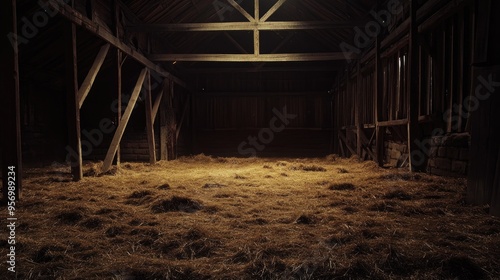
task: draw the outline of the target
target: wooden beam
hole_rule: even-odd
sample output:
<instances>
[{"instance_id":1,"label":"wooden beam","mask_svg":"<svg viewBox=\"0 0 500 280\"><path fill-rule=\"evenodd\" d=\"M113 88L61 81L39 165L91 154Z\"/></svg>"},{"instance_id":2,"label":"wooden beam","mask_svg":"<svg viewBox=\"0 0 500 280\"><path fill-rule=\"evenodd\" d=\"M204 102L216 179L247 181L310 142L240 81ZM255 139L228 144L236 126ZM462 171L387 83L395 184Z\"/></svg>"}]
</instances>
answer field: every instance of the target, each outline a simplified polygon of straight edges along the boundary
<instances>
[{"instance_id":1,"label":"wooden beam","mask_svg":"<svg viewBox=\"0 0 500 280\"><path fill-rule=\"evenodd\" d=\"M154 131L154 125L152 113L152 109L151 86L151 75L148 70L145 95L146 117L146 126L147 138L149 150L150 164L156 164L156 151Z\"/></svg>"},{"instance_id":2,"label":"wooden beam","mask_svg":"<svg viewBox=\"0 0 500 280\"><path fill-rule=\"evenodd\" d=\"M373 158L371 159L376 159L376 155L373 152L371 148L371 140L368 139L364 133L364 132L362 129L359 136L363 144L364 143L365 143L364 145L362 144L362 148Z\"/></svg>"},{"instance_id":3,"label":"wooden beam","mask_svg":"<svg viewBox=\"0 0 500 280\"><path fill-rule=\"evenodd\" d=\"M404 21L393 31L381 42L381 48L384 49L395 42L403 36L408 33L410 26L410 19L408 18ZM445 3L450 0L437 0L435 1L427 1L417 12L417 24L424 22L424 23L427 21L423 21L429 16L430 13L435 11L437 7L438 8Z\"/></svg>"},{"instance_id":4,"label":"wooden beam","mask_svg":"<svg viewBox=\"0 0 500 280\"><path fill-rule=\"evenodd\" d=\"M362 95L361 86L362 78L361 76L360 63L357 63L356 90L354 94L355 100L355 115L356 133L357 137L356 138L357 142L356 146L357 150L357 154L360 160L362 160L362 143L361 136L363 128L361 120L361 98L363 94Z\"/></svg>"},{"instance_id":5,"label":"wooden beam","mask_svg":"<svg viewBox=\"0 0 500 280\"><path fill-rule=\"evenodd\" d=\"M260 31L258 30L254 30L254 55L258 57L260 54Z\"/></svg>"},{"instance_id":6,"label":"wooden beam","mask_svg":"<svg viewBox=\"0 0 500 280\"><path fill-rule=\"evenodd\" d=\"M167 102L167 98L170 98L171 94L171 81L167 80L164 80L162 92L164 96L160 101L160 108L159 106L160 114L160 160L168 160L168 134L167 107L168 103Z\"/></svg>"},{"instance_id":7,"label":"wooden beam","mask_svg":"<svg viewBox=\"0 0 500 280\"><path fill-rule=\"evenodd\" d=\"M413 151L417 152L419 148L416 142L419 137L419 123L418 119L419 115L419 94L420 86L418 77L423 73L419 73L419 46L417 18L417 9L418 5L417 0L410 0L410 25L409 44L408 57L409 71L408 76L409 80L407 83L407 92L408 96L407 101L408 127L407 126L408 141L409 167L410 171L420 171L426 169L421 158L417 160L417 157L412 156ZM424 154L422 151L420 154Z\"/></svg>"},{"instance_id":8,"label":"wooden beam","mask_svg":"<svg viewBox=\"0 0 500 280\"><path fill-rule=\"evenodd\" d=\"M378 126L383 127L384 127L403 126L408 124L408 120L406 119L399 119L401 120L396 120L384 121L378 122Z\"/></svg>"},{"instance_id":9,"label":"wooden beam","mask_svg":"<svg viewBox=\"0 0 500 280\"><path fill-rule=\"evenodd\" d=\"M237 10L246 18L251 22L255 22L256 20L244 9L236 2L233 0L228 0L229 3Z\"/></svg>"},{"instance_id":10,"label":"wooden beam","mask_svg":"<svg viewBox=\"0 0 500 280\"><path fill-rule=\"evenodd\" d=\"M158 113L162 98L163 98L164 91L165 90L161 89L155 100L154 105L153 103L152 114L152 119L154 125L156 118L158 114Z\"/></svg>"},{"instance_id":11,"label":"wooden beam","mask_svg":"<svg viewBox=\"0 0 500 280\"><path fill-rule=\"evenodd\" d=\"M277 54L262 54L258 55L252 54L154 54L149 56L151 60L159 62L172 61L189 61L212 62L278 62L301 61L326 61L345 60L346 58L345 54L341 52L336 52L332 53L299 53ZM347 55L352 59L356 59L357 58L356 54L352 53Z\"/></svg>"},{"instance_id":12,"label":"wooden beam","mask_svg":"<svg viewBox=\"0 0 500 280\"><path fill-rule=\"evenodd\" d=\"M455 0L451 1L435 13L421 24L418 27L418 32L422 33L428 31L441 22L445 20L449 17L454 14L465 5L466 0Z\"/></svg>"},{"instance_id":13,"label":"wooden beam","mask_svg":"<svg viewBox=\"0 0 500 280\"><path fill-rule=\"evenodd\" d=\"M110 168L112 164L113 158L114 158L118 148L118 146L123 136L124 132L129 120L139 95L148 71L145 67L141 72L135 86L131 96L129 102L117 128L113 137L112 141L105 158L102 169L102 172L107 172Z\"/></svg>"},{"instance_id":14,"label":"wooden beam","mask_svg":"<svg viewBox=\"0 0 500 280\"><path fill-rule=\"evenodd\" d=\"M257 29L259 28L254 28L253 32L254 34L254 55L258 56L260 53L260 31ZM260 14L260 0L254 0L254 14L255 22L259 22Z\"/></svg>"},{"instance_id":15,"label":"wooden beam","mask_svg":"<svg viewBox=\"0 0 500 280\"><path fill-rule=\"evenodd\" d=\"M259 22L260 20L260 0L254 0L254 16L255 22Z\"/></svg>"},{"instance_id":16,"label":"wooden beam","mask_svg":"<svg viewBox=\"0 0 500 280\"><path fill-rule=\"evenodd\" d=\"M40 0L46 5L51 9L52 9L78 26L88 31L119 49L125 54L149 69L156 72L161 76L171 79L176 83L189 90L193 90L188 85L177 77L173 76L171 73L167 72L160 66L155 64L131 47L124 43L119 39L97 23L90 20L70 6L65 4L60 4L61 1L53 0Z\"/></svg>"},{"instance_id":17,"label":"wooden beam","mask_svg":"<svg viewBox=\"0 0 500 280\"><path fill-rule=\"evenodd\" d=\"M66 23L63 25L64 31L65 56L66 64L65 70L66 74L66 81L67 117L67 121L69 137L69 145L67 147L71 164L71 171L73 178L73 180L78 181L83 178L82 161L81 135L80 126L80 112L78 100L77 56L76 35L76 26L72 23Z\"/></svg>"},{"instance_id":18,"label":"wooden beam","mask_svg":"<svg viewBox=\"0 0 500 280\"><path fill-rule=\"evenodd\" d=\"M0 85L2 89L2 100L0 116L2 117L1 127L2 159L2 201L5 202L9 201L9 187L14 190L15 200L20 200L22 185L22 162L21 139L20 110L19 66L18 59L18 52L16 4L15 0L2 1L0 6L1 34L8 34L7 36L11 41L4 37L1 44L2 48L1 57L2 64L0 66Z\"/></svg>"},{"instance_id":19,"label":"wooden beam","mask_svg":"<svg viewBox=\"0 0 500 280\"><path fill-rule=\"evenodd\" d=\"M266 22L282 5L287 1L285 0L280 0L272 6L262 17L260 21L262 22Z\"/></svg>"},{"instance_id":20,"label":"wooden beam","mask_svg":"<svg viewBox=\"0 0 500 280\"><path fill-rule=\"evenodd\" d=\"M307 30L330 29L347 29L362 25L362 22L347 21L345 22L321 21L284 21L264 22L225 22L203 23L183 23L161 24L139 24L129 25L126 27L129 31L149 33L154 32L201 32L224 31L250 31L257 29L260 31L287 30Z\"/></svg>"},{"instance_id":21,"label":"wooden beam","mask_svg":"<svg viewBox=\"0 0 500 280\"><path fill-rule=\"evenodd\" d=\"M78 92L78 97L77 99L79 103L79 108L81 108L87 96L90 91L97 76L106 57L110 47L109 43L103 46L96 57L92 66L87 75Z\"/></svg>"},{"instance_id":22,"label":"wooden beam","mask_svg":"<svg viewBox=\"0 0 500 280\"><path fill-rule=\"evenodd\" d=\"M382 96L383 92L383 70L381 60L381 41L380 36L377 36L375 42L375 80L374 84L375 100L375 118L376 126L375 130L376 151L376 160L379 166L383 166L384 162L384 144L385 128L380 125L382 121L383 100Z\"/></svg>"},{"instance_id":23,"label":"wooden beam","mask_svg":"<svg viewBox=\"0 0 500 280\"><path fill-rule=\"evenodd\" d=\"M267 72L309 72L307 73L314 72L336 72L340 71L333 67L290 67L262 67L258 67L246 68L239 67L241 68L234 67L214 68L194 68L184 69L183 73L191 74L202 73L244 73Z\"/></svg>"},{"instance_id":24,"label":"wooden beam","mask_svg":"<svg viewBox=\"0 0 500 280\"><path fill-rule=\"evenodd\" d=\"M115 80L114 80L116 87L116 92L115 92L117 100L116 115L116 125L119 126L122 116L122 65L123 59L121 50L116 49L114 60L115 74ZM121 152L120 143L117 147L116 158L116 165L120 167L121 159Z\"/></svg>"}]
</instances>

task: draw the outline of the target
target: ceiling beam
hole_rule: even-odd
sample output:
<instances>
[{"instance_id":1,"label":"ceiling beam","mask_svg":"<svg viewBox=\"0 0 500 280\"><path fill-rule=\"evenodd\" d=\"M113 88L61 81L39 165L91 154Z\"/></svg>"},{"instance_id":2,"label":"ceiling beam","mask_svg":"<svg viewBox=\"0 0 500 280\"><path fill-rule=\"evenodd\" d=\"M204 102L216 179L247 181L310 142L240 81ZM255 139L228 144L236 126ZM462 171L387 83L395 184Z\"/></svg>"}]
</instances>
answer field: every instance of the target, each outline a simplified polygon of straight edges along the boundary
<instances>
[{"instance_id":1,"label":"ceiling beam","mask_svg":"<svg viewBox=\"0 0 500 280\"><path fill-rule=\"evenodd\" d=\"M193 74L204 73L246 73L269 72L329 72L338 72L343 71L343 68L327 67L293 67L287 66L289 67L266 67L262 68L256 67L246 68L248 67L242 68L244 67L238 68L194 68L184 69L183 73Z\"/></svg>"},{"instance_id":2,"label":"ceiling beam","mask_svg":"<svg viewBox=\"0 0 500 280\"><path fill-rule=\"evenodd\" d=\"M228 22L206 23L188 23L166 24L140 24L127 26L128 31L145 32L178 32L213 31L252 31L256 29L260 31L279 30L300 30L323 29L351 28L362 25L362 22L351 22L353 21L343 22L317 21L278 21L274 22Z\"/></svg>"},{"instance_id":3,"label":"ceiling beam","mask_svg":"<svg viewBox=\"0 0 500 280\"><path fill-rule=\"evenodd\" d=\"M268 10L268 12L262 16L261 21L264 22L276 12L286 1L287 0L280 0Z\"/></svg>"},{"instance_id":4,"label":"ceiling beam","mask_svg":"<svg viewBox=\"0 0 500 280\"><path fill-rule=\"evenodd\" d=\"M155 54L148 56L151 60L159 62L172 61L188 61L211 62L281 62L304 61L324 61L345 60L346 58L345 54L341 52L335 52L331 53L299 53L277 54L262 54L258 55L252 54ZM354 59L358 58L353 53L347 54L347 58Z\"/></svg>"},{"instance_id":5,"label":"ceiling beam","mask_svg":"<svg viewBox=\"0 0 500 280\"><path fill-rule=\"evenodd\" d=\"M229 3L237 10L246 18L251 22L255 22L256 20L244 9L237 3L233 0L228 0Z\"/></svg>"},{"instance_id":6,"label":"ceiling beam","mask_svg":"<svg viewBox=\"0 0 500 280\"><path fill-rule=\"evenodd\" d=\"M148 60L145 56L123 42L97 23L90 20L73 8L66 4L61 4L60 1L52 0L45 0L43 3L52 9L56 11L62 16L78 26L90 32L120 50L127 55L146 67L156 72L160 75L171 80L185 88L190 89L188 85L177 77L166 71L161 67Z\"/></svg>"}]
</instances>

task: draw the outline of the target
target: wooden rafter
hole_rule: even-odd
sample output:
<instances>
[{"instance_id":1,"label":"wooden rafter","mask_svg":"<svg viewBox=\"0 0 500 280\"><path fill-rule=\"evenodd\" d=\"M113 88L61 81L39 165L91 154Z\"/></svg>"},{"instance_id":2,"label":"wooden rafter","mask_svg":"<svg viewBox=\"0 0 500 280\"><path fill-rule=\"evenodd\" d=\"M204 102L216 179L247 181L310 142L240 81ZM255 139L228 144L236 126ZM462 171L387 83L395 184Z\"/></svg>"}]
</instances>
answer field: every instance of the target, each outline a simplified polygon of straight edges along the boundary
<instances>
[{"instance_id":1,"label":"wooden rafter","mask_svg":"<svg viewBox=\"0 0 500 280\"><path fill-rule=\"evenodd\" d=\"M270 18L287 0L279 0L276 4L271 7L266 14L264 14L260 20L263 22L264 22Z\"/></svg>"},{"instance_id":2,"label":"wooden rafter","mask_svg":"<svg viewBox=\"0 0 500 280\"><path fill-rule=\"evenodd\" d=\"M229 31L251 31L256 29L260 31L285 30L302 30L325 29L352 28L361 24L360 22L348 21L344 22L324 21L281 21L265 22L261 21L259 22L223 22L201 23L184 23L162 24L138 24L126 26L128 30L136 32L178 32Z\"/></svg>"},{"instance_id":3,"label":"wooden rafter","mask_svg":"<svg viewBox=\"0 0 500 280\"><path fill-rule=\"evenodd\" d=\"M233 0L228 0L229 3L237 10L246 18L251 22L255 22L256 20L244 9L237 3Z\"/></svg>"},{"instance_id":4,"label":"wooden rafter","mask_svg":"<svg viewBox=\"0 0 500 280\"><path fill-rule=\"evenodd\" d=\"M170 79L185 88L189 89L188 85L177 77L166 71L162 68L149 60L143 55L139 53L133 48L124 43L119 39L97 23L90 20L69 5L65 4L61 4L61 1L53 0L42 0L43 4L52 9L78 26L83 28L119 49L125 54L142 64L144 66L154 71L162 76Z\"/></svg>"},{"instance_id":5,"label":"wooden rafter","mask_svg":"<svg viewBox=\"0 0 500 280\"><path fill-rule=\"evenodd\" d=\"M160 62L165 61L193 61L216 62L280 62L303 61L323 61L346 60L346 55L351 59L355 59L358 57L353 53L345 54L341 52L334 52L332 53L298 53L276 54L156 54L148 56L151 60Z\"/></svg>"}]
</instances>

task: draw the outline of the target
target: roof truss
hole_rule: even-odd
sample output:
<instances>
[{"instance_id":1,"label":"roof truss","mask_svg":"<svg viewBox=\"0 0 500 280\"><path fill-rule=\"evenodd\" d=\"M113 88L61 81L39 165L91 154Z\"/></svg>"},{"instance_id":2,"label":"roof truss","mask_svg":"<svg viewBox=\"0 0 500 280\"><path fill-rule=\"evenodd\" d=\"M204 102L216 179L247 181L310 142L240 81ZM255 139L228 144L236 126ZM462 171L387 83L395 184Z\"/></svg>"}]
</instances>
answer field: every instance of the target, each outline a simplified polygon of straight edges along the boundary
<instances>
[{"instance_id":1,"label":"roof truss","mask_svg":"<svg viewBox=\"0 0 500 280\"><path fill-rule=\"evenodd\" d=\"M276 62L299 61L324 61L335 60L356 59L356 56L352 53L345 54L340 52L322 53L286 53L262 54L260 48L260 31L295 30L307 30L349 28L360 25L362 23L350 21L343 22L323 21L267 21L271 16L283 6L287 0L279 0L260 18L260 0L254 0L254 15L252 16L234 0L225 0L245 17L249 21L243 22L220 22L198 23L143 24L129 25L128 29L132 31L141 32L161 32L165 33L180 32L206 32L249 31L253 31L253 54L244 53L240 54L172 54L162 53L150 55L149 58L154 61L189 61L193 62L197 61L204 62Z\"/></svg>"}]
</instances>

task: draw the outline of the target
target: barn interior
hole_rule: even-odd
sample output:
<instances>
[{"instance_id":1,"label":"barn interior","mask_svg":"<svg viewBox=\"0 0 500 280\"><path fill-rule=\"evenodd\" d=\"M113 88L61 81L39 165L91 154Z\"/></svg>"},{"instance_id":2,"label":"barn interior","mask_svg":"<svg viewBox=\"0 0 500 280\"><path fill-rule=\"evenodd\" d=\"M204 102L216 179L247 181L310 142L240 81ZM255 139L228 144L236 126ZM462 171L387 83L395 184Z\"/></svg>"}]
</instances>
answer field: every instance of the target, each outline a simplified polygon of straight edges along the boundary
<instances>
[{"instance_id":1,"label":"barn interior","mask_svg":"<svg viewBox=\"0 0 500 280\"><path fill-rule=\"evenodd\" d=\"M286 0L39 0L7 0L0 3L2 39L1 88L2 221L10 227L0 242L1 272L13 279L499 279L500 273L500 123L498 119L500 75L500 17L500 3L492 0L312 0L308 1Z\"/></svg>"}]
</instances>

